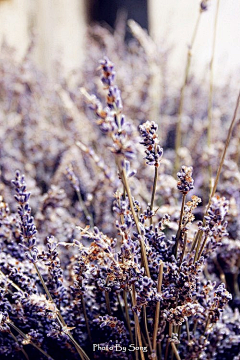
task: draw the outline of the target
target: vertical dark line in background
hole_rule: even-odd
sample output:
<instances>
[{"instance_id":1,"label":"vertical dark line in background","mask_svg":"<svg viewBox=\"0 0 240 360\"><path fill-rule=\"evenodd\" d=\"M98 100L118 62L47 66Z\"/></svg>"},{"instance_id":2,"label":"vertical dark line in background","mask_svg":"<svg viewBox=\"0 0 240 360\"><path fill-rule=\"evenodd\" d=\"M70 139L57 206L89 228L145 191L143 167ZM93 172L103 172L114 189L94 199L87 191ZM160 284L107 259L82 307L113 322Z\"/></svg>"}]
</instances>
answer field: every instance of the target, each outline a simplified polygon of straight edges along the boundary
<instances>
[{"instance_id":1,"label":"vertical dark line in background","mask_svg":"<svg viewBox=\"0 0 240 360\"><path fill-rule=\"evenodd\" d=\"M118 12L124 10L127 15L127 19L132 19L139 23L143 28L148 30L147 0L87 0L87 19L88 23L95 22L99 22L103 24L108 24L112 28L114 28ZM127 38L129 38L131 34L127 33Z\"/></svg>"}]
</instances>

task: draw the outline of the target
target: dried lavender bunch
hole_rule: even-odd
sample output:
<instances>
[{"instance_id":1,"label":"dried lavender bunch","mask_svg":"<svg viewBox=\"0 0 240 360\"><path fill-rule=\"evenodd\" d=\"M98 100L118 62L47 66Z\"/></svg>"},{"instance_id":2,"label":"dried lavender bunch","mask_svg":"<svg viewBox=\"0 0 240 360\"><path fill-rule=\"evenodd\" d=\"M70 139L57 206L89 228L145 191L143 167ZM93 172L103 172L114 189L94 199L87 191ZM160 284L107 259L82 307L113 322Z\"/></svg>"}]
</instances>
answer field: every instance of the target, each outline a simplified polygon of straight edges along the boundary
<instances>
[{"instance_id":1,"label":"dried lavender bunch","mask_svg":"<svg viewBox=\"0 0 240 360\"><path fill-rule=\"evenodd\" d=\"M139 221L136 225L138 231L132 233L139 244L144 238L148 263L151 264L151 260L157 259L156 264L162 261L167 269L161 279L161 296L158 292L156 280L158 276L157 269L150 267L149 275L145 276L140 266L134 276L129 277L132 285L129 289L132 294L132 308L138 341L142 339L139 333L139 322L136 322L136 317L141 318L143 312L147 310L153 316L156 304L161 302L162 318L159 323L159 328L164 335L161 342L166 346L165 358L168 358L169 346L171 342L174 353L178 356L182 353L181 346L179 352L174 344L179 344L178 335L172 332L173 327L180 326L190 318L193 323L200 318L206 329L218 320L217 316L231 296L224 288L222 292L222 285L216 289L214 295L208 291L201 292L201 274L206 255L195 262L193 253L185 254L185 250L190 250L187 245L188 227L194 219L192 212L201 200L197 197L193 197L192 202L185 206L185 198L189 191L193 189L192 167L183 166L182 171L178 173L179 180L177 187L183 195L183 199L178 231L176 236L177 242L185 236L184 247L180 258L175 250L175 256L172 255L173 243L162 254L162 249L154 246L153 225L147 226L145 221L148 217L148 211L139 214ZM156 124L148 122L140 127L140 131L143 138L143 144L147 147L147 163L157 166L162 155L162 151L152 152L153 144L157 144ZM128 206L119 195L115 207L122 220L117 225L124 245L125 239L129 239L129 229L133 226L134 214L132 210L132 220L128 215L129 209L133 210L128 195ZM113 260L108 265L108 272L101 286L105 292L110 293L108 279L119 274L118 279L122 279L122 274L116 264L110 265ZM112 74L113 66L106 58L103 65L103 82L110 86L115 75ZM93 234L89 233L88 237L93 238L100 251L109 255L111 251L106 241L102 242L98 230ZM156 350L152 351L151 340L149 333L149 325L153 331L153 325L145 323L145 330L150 353L153 359L156 354ZM156 226L156 240L160 235L163 245L166 241L164 233L159 234ZM199 355L204 351L208 338L199 349ZM106 301L108 311L111 312L109 297ZM111 255L111 259L121 259L118 255ZM169 338L165 332L167 322L169 330ZM139 258L135 257L135 264L139 266ZM119 291L122 286L117 286L114 291ZM141 350L139 356L144 357ZM115 274L110 275L113 270ZM107 286L103 287L104 282ZM204 333L201 338L205 337Z\"/></svg>"},{"instance_id":2,"label":"dried lavender bunch","mask_svg":"<svg viewBox=\"0 0 240 360\"><path fill-rule=\"evenodd\" d=\"M34 294L28 300L26 292L23 296L20 289L20 294L14 294L14 298L21 299L22 305L23 307L29 306L29 312L31 313L35 311L34 307L40 307L45 314L47 321L53 320L53 327L48 330L48 336L55 338L63 337L63 343L66 343L67 338L72 342L81 358L82 359L89 359L83 350L73 337L70 331L73 328L68 327L53 300L53 296L58 296L57 300L59 304L64 296L65 289L61 286L62 278L61 280L62 271L57 260L58 260L58 255L52 239L48 239L48 252L39 256L37 247L35 246L36 242L36 228L34 224L34 220L31 214L31 209L28 202L31 194L27 192L24 177L17 170L15 179L13 182L16 193L15 198L19 204L18 213L20 217L22 245L26 251L26 257L33 264L38 277L48 299L43 295L38 296ZM49 275L53 282L57 282L56 286L51 286L52 296L45 282L37 264L41 258L45 260L45 262L48 267Z\"/></svg>"},{"instance_id":3,"label":"dried lavender bunch","mask_svg":"<svg viewBox=\"0 0 240 360\"><path fill-rule=\"evenodd\" d=\"M140 358L208 358L217 359L237 356L239 336L237 315L226 305L231 299L228 281L213 266L214 255L219 257L221 245L234 254L234 265L237 269L237 244L226 236L225 216L234 235L234 198L237 199L237 174L235 168L236 144L230 148L231 163L226 165L223 180L234 185L220 188L220 197L213 198L204 222L198 224L193 217L199 220L204 210L199 208L200 198L194 195L187 201L188 194L193 188L192 164L194 164L194 178L195 192L202 195L202 171L208 163L219 157L222 145L218 144L214 152L206 156L202 150L201 141L186 140L187 149L181 149L180 158L187 165L180 171L178 185L172 176L172 155L166 144L170 126L176 119L174 107L166 100L156 105L155 110L161 112L161 126L153 122L142 122L149 118L150 102L148 88L152 75L148 77L150 53L144 55L141 45L134 45L128 53L123 42L114 59L120 70L118 77L119 89L115 84L116 76L112 62L106 58L100 62L103 88L107 92L106 103L86 94L97 117L97 128L91 120L91 116L79 96L79 92L60 77L56 92L49 92L42 76L38 84L20 77L35 73L28 65L30 60L25 58L24 69L12 68L10 83L1 63L1 99L6 99L4 107L8 120L1 129L1 137L7 140L9 134L16 148L12 148L5 140L1 142L1 151L4 155L1 177L4 198L9 199L10 205L0 198L0 233L1 237L0 272L0 301L1 325L0 344L1 354L15 358L45 356L40 349L52 357L74 359L80 357L69 341L69 326L73 336L91 358L105 359L110 358L133 359L137 343L143 348L137 353ZM192 93L188 101L198 101L187 113L186 128L201 138L204 130L204 109L205 93L193 79L189 86ZM31 213L23 178L19 175L13 182L18 191L19 215L10 212L13 202L9 194L9 175L16 166L22 168L27 175L32 194L31 201L35 222L31 218ZM95 65L94 57L99 55L99 45L94 44L90 62L86 62L86 87L96 94L96 87L92 81ZM42 293L42 285L33 267L37 265L54 303ZM204 235L197 252L192 243L199 226ZM163 159L157 133L158 126L161 130L161 141L165 146L165 155ZM89 220L83 210L84 204L96 226L85 227ZM8 319L25 334L26 338L10 326L14 338L9 331ZM141 245L144 244L149 274L143 264ZM58 322L59 310L69 325L67 329ZM152 184L152 175L149 166L160 174L156 178L156 189ZM115 40L105 31L104 35L110 48ZM184 198L179 217L178 190ZM13 119L20 110L21 117L17 126L13 126ZM11 92L15 85L20 85L21 93ZM118 174L112 165L115 156L118 164ZM130 86L133 78L138 79L133 90ZM35 246L37 255L33 258L30 253ZM126 352L118 351L120 345L126 347ZM36 139L35 132L48 135L46 139L42 134ZM32 239L36 237L35 226L38 230L37 243ZM224 255L226 266L232 262ZM144 166L142 159L145 155L148 164ZM77 197L78 190L82 198L82 205ZM97 351L93 351L93 344L99 344ZM38 349L26 345L31 341ZM174 94L170 97L177 103L177 98ZM126 116L123 120L123 102ZM228 113L224 109L223 114L227 119ZM43 100L41 90L47 94ZM137 127L142 137L139 141ZM125 186L123 190L118 175ZM223 197L230 199L229 205ZM208 283L205 276L212 278ZM52 123L50 114L54 114ZM151 195L153 200L148 204Z\"/></svg>"}]
</instances>

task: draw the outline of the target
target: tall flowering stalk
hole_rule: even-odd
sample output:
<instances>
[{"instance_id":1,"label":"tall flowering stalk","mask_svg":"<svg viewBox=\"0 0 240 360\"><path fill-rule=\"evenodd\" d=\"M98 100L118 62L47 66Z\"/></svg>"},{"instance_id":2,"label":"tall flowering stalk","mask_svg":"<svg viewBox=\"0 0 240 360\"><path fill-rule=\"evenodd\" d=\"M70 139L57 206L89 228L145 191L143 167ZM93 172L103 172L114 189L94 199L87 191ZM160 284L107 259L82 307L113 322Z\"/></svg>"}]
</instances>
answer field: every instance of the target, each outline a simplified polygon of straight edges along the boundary
<instances>
[{"instance_id":1,"label":"tall flowering stalk","mask_svg":"<svg viewBox=\"0 0 240 360\"><path fill-rule=\"evenodd\" d=\"M174 249L174 254L177 259L177 256L178 244L182 234L182 223L184 212L185 200L188 193L188 192L194 188L193 183L194 185L194 181L192 177L192 167L182 166L181 172L178 172L177 175L179 180L177 184L178 191L179 190L182 194L182 203L181 207L180 216L177 234L176 237L176 241Z\"/></svg>"},{"instance_id":2,"label":"tall flowering stalk","mask_svg":"<svg viewBox=\"0 0 240 360\"><path fill-rule=\"evenodd\" d=\"M214 64L215 50L216 44L217 26L220 3L220 0L217 0L216 10L214 22L213 35L212 51L210 63L209 87L208 108L208 117L207 138L207 145L209 150L212 142L212 117L213 97L213 90L214 84L213 80L214 76L214 70L213 66ZM212 168L210 162L209 165L208 171L209 175L209 184L210 192L211 194L212 172Z\"/></svg>"},{"instance_id":3,"label":"tall flowering stalk","mask_svg":"<svg viewBox=\"0 0 240 360\"><path fill-rule=\"evenodd\" d=\"M130 123L126 122L123 114L122 113L122 102L119 89L114 83L115 76L114 65L107 57L100 61L100 68L102 71L101 81L108 92L106 97L107 105L104 109L98 99L94 96L88 94L84 88L82 92L90 103L92 108L99 119L98 124L103 133L105 133L112 138L112 145L111 150L115 155L118 169L124 188L124 190L128 198L129 204L138 234L138 238L140 245L143 265L147 276L150 278L150 274L146 252L145 244L138 217L135 210L127 175L125 159L130 160L135 156L135 142L133 134L133 129ZM140 355L142 360L145 358L142 349L142 342L139 322L137 314L134 312L134 318L136 334L136 337L140 346ZM136 292L134 284L132 284L132 298L133 306L136 307ZM109 303L108 298L106 298L108 305Z\"/></svg>"},{"instance_id":4,"label":"tall flowering stalk","mask_svg":"<svg viewBox=\"0 0 240 360\"><path fill-rule=\"evenodd\" d=\"M126 172L124 158L131 160L135 155L135 139L133 135L133 129L130 123L126 122L123 114L122 113L122 102L119 89L114 83L115 76L114 65L106 56L104 59L100 61L100 68L102 71L101 81L108 92L107 97L107 107L103 108L101 102L94 96L87 93L85 89L81 89L83 94L91 104L91 106L98 118L97 122L103 132L109 135L113 142L111 150L116 156L116 160L120 176L125 190L128 197L131 210L136 226L138 232L140 236L139 240L141 248L142 258L144 266L147 276L150 276L144 241L141 236L141 231L138 218L135 211L131 193Z\"/></svg>"},{"instance_id":5,"label":"tall flowering stalk","mask_svg":"<svg viewBox=\"0 0 240 360\"><path fill-rule=\"evenodd\" d=\"M142 125L139 126L140 133L143 139L140 143L144 145L146 148L145 152L146 156L145 158L148 165L151 165L155 167L155 171L153 187L151 199L150 210L152 213L153 209L154 199L157 185L158 173L158 169L163 153L163 149L160 147L158 137L157 131L158 129L158 125L154 122L147 121ZM150 218L150 222L152 225L152 215Z\"/></svg>"},{"instance_id":6,"label":"tall flowering stalk","mask_svg":"<svg viewBox=\"0 0 240 360\"><path fill-rule=\"evenodd\" d=\"M21 234L20 238L21 242L21 246L24 248L26 257L34 264L37 262L38 250L36 246L36 240L37 242L36 235L37 231L35 226L33 217L31 215L31 209L29 205L29 201L30 195L26 190L26 185L25 180L23 175L21 176L19 171L17 170L15 178L12 182L15 187L16 195L15 193L15 198L18 203L18 213L20 217L21 223Z\"/></svg>"},{"instance_id":7,"label":"tall flowering stalk","mask_svg":"<svg viewBox=\"0 0 240 360\"><path fill-rule=\"evenodd\" d=\"M91 227L93 228L94 226L93 220L91 215L88 210L82 198L80 188L80 184L78 179L74 171L73 166L71 163L66 169L66 175L72 186L75 191L76 191L78 199L84 214L86 218L89 222Z\"/></svg>"}]
</instances>

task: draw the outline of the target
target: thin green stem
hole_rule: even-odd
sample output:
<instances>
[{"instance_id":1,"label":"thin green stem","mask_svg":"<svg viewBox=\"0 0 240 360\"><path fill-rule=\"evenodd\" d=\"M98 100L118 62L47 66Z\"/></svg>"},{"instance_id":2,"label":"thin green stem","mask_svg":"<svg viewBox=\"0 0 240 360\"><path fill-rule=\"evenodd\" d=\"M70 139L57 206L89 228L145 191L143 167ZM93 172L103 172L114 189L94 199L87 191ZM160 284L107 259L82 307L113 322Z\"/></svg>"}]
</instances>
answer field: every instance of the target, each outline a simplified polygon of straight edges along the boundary
<instances>
[{"instance_id":1,"label":"thin green stem","mask_svg":"<svg viewBox=\"0 0 240 360\"><path fill-rule=\"evenodd\" d=\"M160 308L160 301L158 301L156 305L155 316L155 320L153 334L153 349L155 352L156 354L157 336L159 322ZM158 278L157 291L159 294L161 291L162 282L163 276L163 268L164 264L161 260L160 262Z\"/></svg>"},{"instance_id":2,"label":"thin green stem","mask_svg":"<svg viewBox=\"0 0 240 360\"><path fill-rule=\"evenodd\" d=\"M153 210L154 200L156 191L158 176L158 168L159 167L155 166L155 169L154 180L152 194L151 198L151 202L150 207L151 211ZM150 224L154 223L153 222L152 216L150 219ZM155 148L156 150L156 145Z\"/></svg>"},{"instance_id":3,"label":"thin green stem","mask_svg":"<svg viewBox=\"0 0 240 360\"><path fill-rule=\"evenodd\" d=\"M92 343L91 331L90 330L88 319L86 309L86 307L83 295L81 295L81 301L83 309L83 312L85 320L87 330L90 343Z\"/></svg>"},{"instance_id":4,"label":"thin green stem","mask_svg":"<svg viewBox=\"0 0 240 360\"><path fill-rule=\"evenodd\" d=\"M190 335L189 326L188 319L187 317L185 323L186 321L186 328L187 332L188 342L189 342L191 338L190 339Z\"/></svg>"},{"instance_id":5,"label":"thin green stem","mask_svg":"<svg viewBox=\"0 0 240 360\"><path fill-rule=\"evenodd\" d=\"M144 268L147 276L150 277L150 273L148 265L147 257L146 252L145 245L141 235L141 232L138 219L135 211L132 199L131 191L129 186L127 177L126 172L126 170L120 166L119 162L117 163L119 172L128 197L130 208L136 225L137 231L140 236L140 243L142 259Z\"/></svg>"},{"instance_id":6,"label":"thin green stem","mask_svg":"<svg viewBox=\"0 0 240 360\"><path fill-rule=\"evenodd\" d=\"M140 349L140 354L141 360L145 360L145 359L142 348L143 348L142 343L141 333L140 329L139 320L137 315L134 311L134 315L135 327L137 337L135 338L139 341L138 342ZM135 287L136 286L132 285L132 300L133 306L136 306L136 298ZM137 345L137 340L136 342L136 347Z\"/></svg>"},{"instance_id":7,"label":"thin green stem","mask_svg":"<svg viewBox=\"0 0 240 360\"><path fill-rule=\"evenodd\" d=\"M165 352L165 355L164 360L167 360L168 356L169 349L169 345L171 340L172 334L172 325L173 324L169 323L169 338L167 340Z\"/></svg>"},{"instance_id":8,"label":"thin green stem","mask_svg":"<svg viewBox=\"0 0 240 360\"><path fill-rule=\"evenodd\" d=\"M194 239L192 243L191 250L191 252L193 252L195 248L198 241L199 233L199 231L197 231L195 235Z\"/></svg>"},{"instance_id":9,"label":"thin green stem","mask_svg":"<svg viewBox=\"0 0 240 360\"><path fill-rule=\"evenodd\" d=\"M134 317L134 326L135 342L135 346L138 346L138 334L136 321L139 319L135 317L135 313L133 313ZM136 302L136 296L133 297L133 291L135 291L135 288L133 284L132 291L131 293L129 290L130 299L131 297L131 303L133 307ZM139 358L139 356L138 351L135 351L135 360L138 360ZM142 336L143 341L144 341L144 337ZM138 325L139 327L139 323L138 321ZM146 345L147 347L147 344Z\"/></svg>"},{"instance_id":10,"label":"thin green stem","mask_svg":"<svg viewBox=\"0 0 240 360\"><path fill-rule=\"evenodd\" d=\"M51 295L48 289L42 276L40 272L36 263L33 263L38 276L43 287L50 301L53 303L53 300Z\"/></svg>"},{"instance_id":11,"label":"thin green stem","mask_svg":"<svg viewBox=\"0 0 240 360\"><path fill-rule=\"evenodd\" d=\"M127 291L125 290L123 290L123 296L125 311L125 316L124 316L126 321L127 326L129 333L131 343L133 344L134 342L131 326L130 321L129 311L127 297ZM126 191L123 183L123 196L124 200L126 196ZM124 315L124 312L122 307L121 304L120 299L118 294L119 303L123 314ZM122 215L120 215L121 222L123 225L124 221L124 216ZM124 239L124 235L122 235L122 242ZM123 258L123 264L124 262L124 256ZM119 206L120 204L120 199L119 201ZM138 357L138 355L136 354L137 356L135 357Z\"/></svg>"},{"instance_id":12,"label":"thin green stem","mask_svg":"<svg viewBox=\"0 0 240 360\"><path fill-rule=\"evenodd\" d=\"M193 334L194 335L196 331L197 327L197 320L194 320Z\"/></svg>"},{"instance_id":13,"label":"thin green stem","mask_svg":"<svg viewBox=\"0 0 240 360\"><path fill-rule=\"evenodd\" d=\"M142 343L144 344L145 348L146 347L148 346L147 342L142 331L141 332Z\"/></svg>"},{"instance_id":14,"label":"thin green stem","mask_svg":"<svg viewBox=\"0 0 240 360\"><path fill-rule=\"evenodd\" d=\"M105 291L105 298L107 309L109 315L111 316L111 309L109 295L108 291ZM107 276L106 282L106 286L107 286L109 279Z\"/></svg>"},{"instance_id":15,"label":"thin green stem","mask_svg":"<svg viewBox=\"0 0 240 360\"><path fill-rule=\"evenodd\" d=\"M162 358L162 348L161 343L158 343L157 346L158 350L157 359L161 360Z\"/></svg>"},{"instance_id":16,"label":"thin green stem","mask_svg":"<svg viewBox=\"0 0 240 360\"><path fill-rule=\"evenodd\" d=\"M179 355L178 351L175 344L172 342L171 343L172 349L177 360L181 360L180 356Z\"/></svg>"},{"instance_id":17,"label":"thin green stem","mask_svg":"<svg viewBox=\"0 0 240 360\"><path fill-rule=\"evenodd\" d=\"M219 180L222 168L225 158L226 154L230 141L233 128L237 117L239 105L240 103L240 91L239 91L233 116L228 132L227 138L225 144L225 146L223 150L221 158L216 177L214 183L212 191L210 196L209 199L205 213L206 214L210 207L212 198L215 194ZM196 242L198 243L196 251L194 263L197 259L199 259L202 253L203 249L203 247L201 247L201 251L198 252L200 245L202 234L202 230L199 230L197 234L198 241ZM203 220L203 224L205 224L205 220Z\"/></svg>"},{"instance_id":18,"label":"thin green stem","mask_svg":"<svg viewBox=\"0 0 240 360\"><path fill-rule=\"evenodd\" d=\"M180 338L182 329L182 325L179 325L178 328L178 339L180 342ZM178 348L180 343L175 346Z\"/></svg>"},{"instance_id":19,"label":"thin green stem","mask_svg":"<svg viewBox=\"0 0 240 360\"><path fill-rule=\"evenodd\" d=\"M126 290L123 290L123 297L125 309L126 319L127 325L129 332L131 343L133 343L133 337L130 323L130 319L128 305L127 298L127 294Z\"/></svg>"},{"instance_id":20,"label":"thin green stem","mask_svg":"<svg viewBox=\"0 0 240 360\"><path fill-rule=\"evenodd\" d=\"M181 209L180 214L179 224L177 233L176 237L176 241L174 251L175 258L177 258L177 254L178 248L179 240L181 236L182 226L182 222L184 211L185 202L186 194L183 194L182 201Z\"/></svg>"},{"instance_id":21,"label":"thin green stem","mask_svg":"<svg viewBox=\"0 0 240 360\"><path fill-rule=\"evenodd\" d=\"M213 67L215 52L216 41L217 27L218 16L219 10L220 0L217 1L217 6L215 16L213 34L212 53L210 63L210 73L209 88L208 109L208 119L207 140L207 144L208 148L210 148L212 140L212 133L211 135L212 127L212 115L213 95ZM211 188L212 168L210 162L208 168L209 176L210 192L211 194Z\"/></svg>"},{"instance_id":22,"label":"thin green stem","mask_svg":"<svg viewBox=\"0 0 240 360\"><path fill-rule=\"evenodd\" d=\"M182 251L180 259L180 266L181 266L185 253L187 241L187 232L185 232L184 237L184 242Z\"/></svg>"},{"instance_id":23,"label":"thin green stem","mask_svg":"<svg viewBox=\"0 0 240 360\"><path fill-rule=\"evenodd\" d=\"M218 169L215 181L213 187L212 191L208 204L207 210L209 209L211 201L211 199L215 194L219 179L223 164L225 159L226 153L227 150L229 145L233 128L235 121L237 117L238 110L240 101L240 92L239 92L233 117L229 128L227 137L221 159Z\"/></svg>"},{"instance_id":24,"label":"thin green stem","mask_svg":"<svg viewBox=\"0 0 240 360\"><path fill-rule=\"evenodd\" d=\"M201 241L203 232L202 230L199 230L199 234L198 236L196 248L194 258L194 263L198 260L200 252L199 250L201 245ZM202 250L205 245L207 240L207 236L206 235L203 241L203 244L201 248L202 248Z\"/></svg>"},{"instance_id":25,"label":"thin green stem","mask_svg":"<svg viewBox=\"0 0 240 360\"><path fill-rule=\"evenodd\" d=\"M234 273L233 277L233 281L234 291L236 297L239 297L240 295L238 280L239 271L240 265L240 259L239 257L237 264L236 269L237 267L237 271Z\"/></svg>"},{"instance_id":26,"label":"thin green stem","mask_svg":"<svg viewBox=\"0 0 240 360\"><path fill-rule=\"evenodd\" d=\"M145 331L147 338L148 345L149 347L150 353L152 353L152 347L149 334L147 320L146 306L144 304L143 309L143 316Z\"/></svg>"},{"instance_id":27,"label":"thin green stem","mask_svg":"<svg viewBox=\"0 0 240 360\"><path fill-rule=\"evenodd\" d=\"M213 34L213 36L212 51L210 63L210 74L209 89L208 108L208 121L207 140L207 144L209 148L211 144L211 137L212 117L212 113L213 93L213 68L215 53L216 42L217 26L218 16L219 10L220 0L218 0L216 9L214 25Z\"/></svg>"},{"instance_id":28,"label":"thin green stem","mask_svg":"<svg viewBox=\"0 0 240 360\"><path fill-rule=\"evenodd\" d=\"M181 126L183 109L185 90L186 86L187 86L190 68L192 55L192 48L193 48L199 26L199 25L202 12L200 9L198 16L191 41L188 51L187 57L187 61L185 71L184 81L180 91L180 99L178 113L177 126L176 130L175 151L175 156L174 173L176 173L179 167L179 149L181 146Z\"/></svg>"},{"instance_id":29,"label":"thin green stem","mask_svg":"<svg viewBox=\"0 0 240 360\"><path fill-rule=\"evenodd\" d=\"M221 280L225 285L226 287L227 285L226 278L222 268L217 258L217 255L214 259L213 257L213 261L219 273L219 276Z\"/></svg>"},{"instance_id":30,"label":"thin green stem","mask_svg":"<svg viewBox=\"0 0 240 360\"><path fill-rule=\"evenodd\" d=\"M87 220L89 220L90 226L92 229L94 226L93 219L91 215L88 211L87 207L86 207L81 195L80 191L78 190L76 190L77 196L80 204L82 208L84 214Z\"/></svg>"},{"instance_id":31,"label":"thin green stem","mask_svg":"<svg viewBox=\"0 0 240 360\"><path fill-rule=\"evenodd\" d=\"M135 345L137 348L138 344L138 338L137 327L135 323ZM135 360L139 360L139 355L138 351L135 351ZM135 322L135 314L134 316L134 324ZM147 347L147 344L146 345Z\"/></svg>"}]
</instances>

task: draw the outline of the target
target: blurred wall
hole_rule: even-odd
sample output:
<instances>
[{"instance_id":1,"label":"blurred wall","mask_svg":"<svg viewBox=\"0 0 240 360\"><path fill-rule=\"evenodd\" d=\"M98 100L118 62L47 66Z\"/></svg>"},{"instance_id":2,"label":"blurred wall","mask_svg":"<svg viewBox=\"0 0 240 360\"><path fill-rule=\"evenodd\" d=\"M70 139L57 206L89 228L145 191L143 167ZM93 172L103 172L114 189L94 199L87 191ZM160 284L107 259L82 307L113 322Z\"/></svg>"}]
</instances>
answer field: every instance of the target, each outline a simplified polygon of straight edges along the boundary
<instances>
[{"instance_id":1,"label":"blurred wall","mask_svg":"<svg viewBox=\"0 0 240 360\"><path fill-rule=\"evenodd\" d=\"M84 6L84 0L0 0L0 44L4 38L8 44L16 48L19 57L23 56L29 43L29 36L32 29L36 35L36 47L34 53L35 59L42 69L49 74L53 73L55 60L60 60L64 70L67 71L80 66L83 59L83 45L86 26Z\"/></svg>"},{"instance_id":2,"label":"blurred wall","mask_svg":"<svg viewBox=\"0 0 240 360\"><path fill-rule=\"evenodd\" d=\"M179 74L183 74L182 70L185 66L187 53L187 47L190 43L196 21L198 16L200 0L149 0L148 4L149 24L151 34L157 42L164 41L168 41L174 46L173 55L170 60L171 67ZM229 74L234 74L239 81L240 75L240 0L220 0L214 66L214 82L224 82ZM214 22L217 0L210 0L208 3L208 10L202 14L196 39L192 54L192 71L202 77L206 77L207 69L209 66L211 55Z\"/></svg>"},{"instance_id":3,"label":"blurred wall","mask_svg":"<svg viewBox=\"0 0 240 360\"><path fill-rule=\"evenodd\" d=\"M0 0L0 43L5 40L11 45L18 48L18 52L21 57L26 50L28 42L29 17L30 5L30 0Z\"/></svg>"},{"instance_id":4,"label":"blurred wall","mask_svg":"<svg viewBox=\"0 0 240 360\"><path fill-rule=\"evenodd\" d=\"M29 40L30 29L34 29L37 35L35 54L35 59L42 69L52 74L54 67L54 61L60 60L66 72L81 65L84 57L83 51L84 37L86 26L85 7L90 0L0 0L0 43L5 38L9 44L17 48L18 55L22 56L26 50ZM196 20L198 15L200 0L148 0L149 31L156 41L166 41L174 46L173 53L170 58L170 67L177 73L176 80L180 81L186 61L187 46L190 42ZM239 80L240 52L240 0L220 0L220 9L219 14L215 61L214 66L215 82L224 82L227 75L232 72ZM209 0L209 10L202 14L199 30L193 50L192 65L192 71L201 76L206 76L211 54L213 27L217 0ZM131 5L132 13L138 10L139 2L137 1ZM93 7L97 5L97 0L91 0Z\"/></svg>"},{"instance_id":5,"label":"blurred wall","mask_svg":"<svg viewBox=\"0 0 240 360\"><path fill-rule=\"evenodd\" d=\"M35 20L34 22L37 35L37 61L50 73L52 70L53 62L56 60L61 60L61 64L65 69L67 71L80 66L83 60L84 36L86 27L83 0L35 0L36 5L34 11Z\"/></svg>"}]
</instances>

